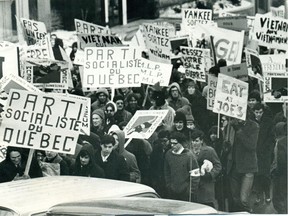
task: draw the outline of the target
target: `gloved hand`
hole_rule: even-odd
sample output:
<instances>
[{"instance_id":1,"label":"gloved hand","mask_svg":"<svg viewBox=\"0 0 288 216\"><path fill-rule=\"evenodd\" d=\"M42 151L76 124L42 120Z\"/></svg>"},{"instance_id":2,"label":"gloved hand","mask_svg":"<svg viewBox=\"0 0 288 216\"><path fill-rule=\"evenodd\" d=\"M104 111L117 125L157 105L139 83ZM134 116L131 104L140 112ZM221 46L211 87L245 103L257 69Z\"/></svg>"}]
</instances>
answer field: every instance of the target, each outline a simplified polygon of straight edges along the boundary
<instances>
[{"instance_id":1,"label":"gloved hand","mask_svg":"<svg viewBox=\"0 0 288 216\"><path fill-rule=\"evenodd\" d=\"M207 173L209 172L205 173L205 175L203 176L201 176L201 180L208 181L212 181L212 177L211 173Z\"/></svg>"},{"instance_id":2,"label":"gloved hand","mask_svg":"<svg viewBox=\"0 0 288 216\"><path fill-rule=\"evenodd\" d=\"M209 172L207 173L211 172L212 168L213 170L213 166L212 162L209 162L211 161L205 159L203 162L203 165L201 166L201 170L200 172L202 177L203 175L204 177L205 173Z\"/></svg>"}]
</instances>

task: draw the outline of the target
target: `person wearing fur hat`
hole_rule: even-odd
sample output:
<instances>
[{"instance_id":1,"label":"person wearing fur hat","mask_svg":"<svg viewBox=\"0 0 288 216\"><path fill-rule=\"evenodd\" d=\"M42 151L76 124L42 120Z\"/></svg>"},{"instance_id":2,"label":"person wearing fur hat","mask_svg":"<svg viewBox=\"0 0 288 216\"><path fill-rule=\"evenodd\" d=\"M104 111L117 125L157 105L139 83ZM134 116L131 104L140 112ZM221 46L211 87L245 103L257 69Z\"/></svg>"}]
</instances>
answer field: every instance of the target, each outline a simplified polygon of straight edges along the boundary
<instances>
[{"instance_id":1,"label":"person wearing fur hat","mask_svg":"<svg viewBox=\"0 0 288 216\"><path fill-rule=\"evenodd\" d=\"M163 119L161 127L162 126L167 128L165 129L170 129L173 125L174 120L175 110L170 106L166 100L166 97L164 92L163 91L159 91L153 90L151 97L151 101L153 105L151 106L149 110L168 110L168 112L164 119Z\"/></svg>"},{"instance_id":2,"label":"person wearing fur hat","mask_svg":"<svg viewBox=\"0 0 288 216\"><path fill-rule=\"evenodd\" d=\"M105 118L105 114L103 110L104 109L97 109L92 112L92 124L91 131L97 135L101 138L104 134Z\"/></svg>"},{"instance_id":3,"label":"person wearing fur hat","mask_svg":"<svg viewBox=\"0 0 288 216\"><path fill-rule=\"evenodd\" d=\"M97 109L101 109L100 108L104 110L105 108L105 106L109 100L109 94L106 88L101 88L96 91L96 101L91 104L91 110L92 112Z\"/></svg>"},{"instance_id":4,"label":"person wearing fur hat","mask_svg":"<svg viewBox=\"0 0 288 216\"><path fill-rule=\"evenodd\" d=\"M74 166L71 173L76 176L96 177L100 178L104 178L105 176L104 170L98 165L96 164L95 159L95 154L94 147L88 142L84 144L77 156L76 159Z\"/></svg>"},{"instance_id":5,"label":"person wearing fur hat","mask_svg":"<svg viewBox=\"0 0 288 216\"><path fill-rule=\"evenodd\" d=\"M184 106L184 105L188 105L189 103L188 99L182 96L181 89L178 83L175 82L171 84L168 89L168 93L169 97L168 97L167 101L170 107L172 107L175 111L180 108Z\"/></svg>"},{"instance_id":6,"label":"person wearing fur hat","mask_svg":"<svg viewBox=\"0 0 288 216\"><path fill-rule=\"evenodd\" d=\"M111 126L115 124L115 114L117 111L117 107L115 103L111 101L110 101L106 104L105 109L105 118L106 116L105 125L104 131L107 132L109 131L107 130L109 130Z\"/></svg>"},{"instance_id":7,"label":"person wearing fur hat","mask_svg":"<svg viewBox=\"0 0 288 216\"><path fill-rule=\"evenodd\" d=\"M113 100L116 105L117 111L114 116L115 122L115 124L119 125L120 124L123 122L129 122L132 117L132 114L126 110L125 109L125 105L124 107L125 102L124 101L124 97L121 95L116 95Z\"/></svg>"}]
</instances>

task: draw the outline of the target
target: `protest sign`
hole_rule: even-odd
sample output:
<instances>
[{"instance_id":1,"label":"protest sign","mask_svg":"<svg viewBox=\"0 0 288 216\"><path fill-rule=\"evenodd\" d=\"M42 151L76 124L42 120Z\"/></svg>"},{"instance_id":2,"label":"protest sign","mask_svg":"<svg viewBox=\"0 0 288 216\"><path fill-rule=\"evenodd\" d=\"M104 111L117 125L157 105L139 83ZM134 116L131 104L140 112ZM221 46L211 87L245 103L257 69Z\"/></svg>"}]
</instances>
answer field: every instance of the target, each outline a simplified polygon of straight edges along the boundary
<instances>
[{"instance_id":1,"label":"protest sign","mask_svg":"<svg viewBox=\"0 0 288 216\"><path fill-rule=\"evenodd\" d=\"M175 57L176 57L180 54L181 56L180 47L181 46L189 46L189 36L184 36L180 37L172 38L169 39L171 48L171 51L170 60Z\"/></svg>"},{"instance_id":2,"label":"protest sign","mask_svg":"<svg viewBox=\"0 0 288 216\"><path fill-rule=\"evenodd\" d=\"M75 58L73 62L73 64L79 65L83 66L84 64L84 55L85 57L84 51L80 50L77 50L76 55L75 53Z\"/></svg>"},{"instance_id":3,"label":"protest sign","mask_svg":"<svg viewBox=\"0 0 288 216\"><path fill-rule=\"evenodd\" d=\"M210 36L213 36L213 39L217 61L220 59L225 59L227 63L227 65L240 64L241 62L242 53L244 38L244 31L238 32L236 31L219 28L210 25L208 29L207 26L198 24L195 28L195 32L192 38L192 44L197 44L197 41L210 41Z\"/></svg>"},{"instance_id":4,"label":"protest sign","mask_svg":"<svg viewBox=\"0 0 288 216\"><path fill-rule=\"evenodd\" d=\"M4 47L0 47L0 78L7 75L12 74L16 75L16 76L20 75L19 53L19 48L16 47L18 46L8 46Z\"/></svg>"},{"instance_id":5,"label":"protest sign","mask_svg":"<svg viewBox=\"0 0 288 216\"><path fill-rule=\"evenodd\" d=\"M216 21L217 21L217 23L218 27L232 30L239 31L245 30L248 29L247 19L245 15L244 17L243 15L241 16L232 16L222 17L218 17Z\"/></svg>"},{"instance_id":6,"label":"protest sign","mask_svg":"<svg viewBox=\"0 0 288 216\"><path fill-rule=\"evenodd\" d=\"M70 73L69 67L67 62L61 61L50 61L39 59L33 59L33 61L31 60L25 62L23 69L23 77L27 82L32 84L38 88L43 89L43 88L50 89L67 89L68 87L68 73Z\"/></svg>"},{"instance_id":7,"label":"protest sign","mask_svg":"<svg viewBox=\"0 0 288 216\"><path fill-rule=\"evenodd\" d=\"M44 38L47 33L46 27L44 23L28 19L21 18L21 25L23 30L24 36L25 39L28 45L32 45L36 43L39 40L45 39Z\"/></svg>"},{"instance_id":8,"label":"protest sign","mask_svg":"<svg viewBox=\"0 0 288 216\"><path fill-rule=\"evenodd\" d=\"M125 134L125 137L129 139L131 138L142 139L147 139L151 136L168 113L168 110L138 110L131 119L123 130Z\"/></svg>"},{"instance_id":9,"label":"protest sign","mask_svg":"<svg viewBox=\"0 0 288 216\"><path fill-rule=\"evenodd\" d=\"M286 6L282 5L278 7L272 7L272 6L270 7L271 13L272 16L276 17L285 18L285 7Z\"/></svg>"},{"instance_id":10,"label":"protest sign","mask_svg":"<svg viewBox=\"0 0 288 216\"><path fill-rule=\"evenodd\" d=\"M162 26L154 25L156 24L146 23L148 24L143 24L143 31L145 38L146 47L148 50L149 59L153 61L165 63L170 63L170 55L171 49L169 41L169 38L175 36L175 29L173 28Z\"/></svg>"},{"instance_id":11,"label":"protest sign","mask_svg":"<svg viewBox=\"0 0 288 216\"><path fill-rule=\"evenodd\" d=\"M89 34L111 34L111 32L109 28L107 27L105 27L91 23L77 19L74 19L75 29L76 29L76 33Z\"/></svg>"},{"instance_id":12,"label":"protest sign","mask_svg":"<svg viewBox=\"0 0 288 216\"><path fill-rule=\"evenodd\" d=\"M218 76L218 80L216 90L216 94L214 103L213 112L222 114L239 119L244 120L246 120L246 115L248 95L248 83L244 82L220 73Z\"/></svg>"},{"instance_id":13,"label":"protest sign","mask_svg":"<svg viewBox=\"0 0 288 216\"><path fill-rule=\"evenodd\" d=\"M220 67L220 73L225 74L225 75L233 77L239 80L246 81L248 81L248 71L246 63L240 63L242 64L233 65L225 67Z\"/></svg>"},{"instance_id":14,"label":"protest sign","mask_svg":"<svg viewBox=\"0 0 288 216\"><path fill-rule=\"evenodd\" d=\"M8 41L0 41L0 48L6 47L15 46L15 44Z\"/></svg>"},{"instance_id":15,"label":"protest sign","mask_svg":"<svg viewBox=\"0 0 288 216\"><path fill-rule=\"evenodd\" d=\"M50 39L48 35L46 35L43 40L38 40L34 45L26 46L24 46L25 54L26 59L46 59L53 60L55 59L54 56L51 44Z\"/></svg>"},{"instance_id":16,"label":"protest sign","mask_svg":"<svg viewBox=\"0 0 288 216\"><path fill-rule=\"evenodd\" d=\"M209 110L213 110L215 98L217 84L217 80L218 78L212 75L208 74L208 85L207 102L207 109Z\"/></svg>"},{"instance_id":17,"label":"protest sign","mask_svg":"<svg viewBox=\"0 0 288 216\"><path fill-rule=\"evenodd\" d=\"M249 48L245 48L246 64L247 64L248 74L251 77L253 77L263 81L263 72L261 63L258 52L255 50Z\"/></svg>"},{"instance_id":18,"label":"protest sign","mask_svg":"<svg viewBox=\"0 0 288 216\"><path fill-rule=\"evenodd\" d=\"M116 88L127 87L136 87L141 85L140 80L140 72L138 68L142 67L141 66L141 51L136 47L105 47L101 48L92 47L84 49L85 56L84 59L84 70L82 84L83 88L108 87L112 86Z\"/></svg>"},{"instance_id":19,"label":"protest sign","mask_svg":"<svg viewBox=\"0 0 288 216\"><path fill-rule=\"evenodd\" d=\"M266 76L287 77L288 77L288 73L286 70L286 55L284 54L274 54L272 55L259 55L259 58L261 62L263 72L265 75Z\"/></svg>"},{"instance_id":20,"label":"protest sign","mask_svg":"<svg viewBox=\"0 0 288 216\"><path fill-rule=\"evenodd\" d=\"M192 9L186 8L185 7L182 11L182 28L187 29L191 29L199 23L200 24L210 24L212 21L212 10L208 9L198 9L190 8Z\"/></svg>"},{"instance_id":21,"label":"protest sign","mask_svg":"<svg viewBox=\"0 0 288 216\"><path fill-rule=\"evenodd\" d=\"M142 29L142 25L140 25L138 30L129 43L130 46L138 46L143 50L147 49L146 48L145 42L142 31L143 31Z\"/></svg>"},{"instance_id":22,"label":"protest sign","mask_svg":"<svg viewBox=\"0 0 288 216\"><path fill-rule=\"evenodd\" d=\"M110 35L92 34L78 34L78 38L79 44L78 49L83 50L84 50L85 47L106 47L119 46L123 46L122 41L116 36Z\"/></svg>"},{"instance_id":23,"label":"protest sign","mask_svg":"<svg viewBox=\"0 0 288 216\"><path fill-rule=\"evenodd\" d=\"M79 133L80 133L81 120L83 117L83 109L86 107L84 102L75 98L71 99L65 96L50 96L44 93L32 92L21 90L11 89L7 103L7 107L4 113L0 133L0 142L6 145L34 149L46 150L65 153L68 154L74 154L75 149Z\"/></svg>"},{"instance_id":24,"label":"protest sign","mask_svg":"<svg viewBox=\"0 0 288 216\"><path fill-rule=\"evenodd\" d=\"M254 27L251 33L252 37L253 40L258 41L259 45L266 46L270 48L273 48L285 50L288 49L288 20L277 17L273 17L265 15L257 14L256 13L254 23Z\"/></svg>"},{"instance_id":25,"label":"protest sign","mask_svg":"<svg viewBox=\"0 0 288 216\"><path fill-rule=\"evenodd\" d=\"M205 64L206 58L210 56L210 50L206 49L195 48L185 47L181 46L180 49L182 55L183 67L184 65L186 77L189 77L195 80L202 82L206 82L206 77Z\"/></svg>"},{"instance_id":26,"label":"protest sign","mask_svg":"<svg viewBox=\"0 0 288 216\"><path fill-rule=\"evenodd\" d=\"M167 64L156 62L155 62L142 58L141 61L141 66L140 70L141 70L140 78L140 82L145 84L152 85L156 84L158 81L160 84L160 86L168 86L169 84L170 79L172 71L172 64Z\"/></svg>"},{"instance_id":27,"label":"protest sign","mask_svg":"<svg viewBox=\"0 0 288 216\"><path fill-rule=\"evenodd\" d=\"M266 76L264 73L264 92L263 94L264 102L277 103L282 103L286 101L287 103L288 99L288 85L287 81L288 79L287 77L279 76Z\"/></svg>"},{"instance_id":28,"label":"protest sign","mask_svg":"<svg viewBox=\"0 0 288 216\"><path fill-rule=\"evenodd\" d=\"M5 76L0 79L0 105L4 111L6 109L6 105L9 93L11 89L25 90L33 92L40 92L40 90L36 88L36 87L29 83L25 80L18 76L15 76L14 74L10 74L6 76ZM0 117L1 119L1 114Z\"/></svg>"}]
</instances>

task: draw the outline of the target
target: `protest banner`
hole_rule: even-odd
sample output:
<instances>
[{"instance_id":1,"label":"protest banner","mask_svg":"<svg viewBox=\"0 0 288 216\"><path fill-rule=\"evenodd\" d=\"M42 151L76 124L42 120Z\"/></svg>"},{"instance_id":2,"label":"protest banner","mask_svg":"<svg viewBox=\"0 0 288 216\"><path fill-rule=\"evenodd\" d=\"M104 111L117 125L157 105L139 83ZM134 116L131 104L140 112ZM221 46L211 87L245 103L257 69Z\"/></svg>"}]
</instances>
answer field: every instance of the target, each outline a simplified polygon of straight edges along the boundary
<instances>
[{"instance_id":1,"label":"protest banner","mask_svg":"<svg viewBox=\"0 0 288 216\"><path fill-rule=\"evenodd\" d=\"M207 109L209 110L213 110L215 98L217 83L218 78L212 75L208 74L208 85L207 102Z\"/></svg>"},{"instance_id":2,"label":"protest banner","mask_svg":"<svg viewBox=\"0 0 288 216\"><path fill-rule=\"evenodd\" d=\"M46 28L45 23L32 20L23 18L20 18L22 29L23 29L24 37L28 45L32 45L36 43L39 39L40 40L44 39L45 35L47 35L47 31Z\"/></svg>"},{"instance_id":3,"label":"protest banner","mask_svg":"<svg viewBox=\"0 0 288 216\"><path fill-rule=\"evenodd\" d=\"M32 92L21 90L11 89L8 99L6 109L4 112L0 133L0 142L5 145L34 149L45 150L70 154L74 154L78 137L80 132L81 120L83 117L83 109L86 107L84 102L75 98L71 99L65 96L49 96L48 94L41 92Z\"/></svg>"},{"instance_id":4,"label":"protest banner","mask_svg":"<svg viewBox=\"0 0 288 216\"><path fill-rule=\"evenodd\" d=\"M196 24L210 24L212 21L212 10L208 9L184 8L182 10L182 25L181 25L183 29L187 29L188 30L196 26Z\"/></svg>"},{"instance_id":5,"label":"protest banner","mask_svg":"<svg viewBox=\"0 0 288 216\"><path fill-rule=\"evenodd\" d=\"M205 64L206 58L210 56L210 50L197 48L186 47L180 46L180 51L182 56L183 66L185 69L185 73L186 77L189 77L195 80L202 82L206 82L206 75Z\"/></svg>"},{"instance_id":6,"label":"protest banner","mask_svg":"<svg viewBox=\"0 0 288 216\"><path fill-rule=\"evenodd\" d=\"M258 79L262 81L263 81L263 72L261 63L258 52L255 50L249 48L245 48L246 64L247 64L248 74L251 77L257 78Z\"/></svg>"},{"instance_id":7,"label":"protest banner","mask_svg":"<svg viewBox=\"0 0 288 216\"><path fill-rule=\"evenodd\" d=\"M218 17L216 20L218 27L232 30L239 31L245 30L248 29L247 19L246 16L240 15L242 16L236 16Z\"/></svg>"},{"instance_id":8,"label":"protest banner","mask_svg":"<svg viewBox=\"0 0 288 216\"><path fill-rule=\"evenodd\" d=\"M38 40L34 45L26 46L23 47L25 51L25 55L23 60L30 59L44 59L55 60L49 36L47 34L42 40Z\"/></svg>"},{"instance_id":9,"label":"protest banner","mask_svg":"<svg viewBox=\"0 0 288 216\"><path fill-rule=\"evenodd\" d=\"M41 89L68 89L68 84L69 82L68 77L68 73L70 73L68 62L60 61L49 61L41 59L34 59L25 62L23 68L23 77L27 82L32 84L38 88Z\"/></svg>"},{"instance_id":10,"label":"protest banner","mask_svg":"<svg viewBox=\"0 0 288 216\"><path fill-rule=\"evenodd\" d=\"M240 63L242 64L233 65L224 67L220 67L220 73L224 74L228 76L230 76L242 81L248 81L248 71L246 63Z\"/></svg>"},{"instance_id":11,"label":"protest banner","mask_svg":"<svg viewBox=\"0 0 288 216\"><path fill-rule=\"evenodd\" d=\"M0 149L0 163L6 159L7 147L8 146L2 146L1 144Z\"/></svg>"},{"instance_id":12,"label":"protest banner","mask_svg":"<svg viewBox=\"0 0 288 216\"><path fill-rule=\"evenodd\" d=\"M218 76L218 80L216 90L216 94L214 103L213 112L222 114L239 119L244 120L246 120L246 115L248 95L248 83L244 82L228 76L220 73Z\"/></svg>"},{"instance_id":13,"label":"protest banner","mask_svg":"<svg viewBox=\"0 0 288 216\"><path fill-rule=\"evenodd\" d=\"M36 88L36 87L29 83L25 80L18 76L13 74L8 74L10 75L5 76L0 79L0 105L4 111L6 109L6 105L10 90L12 89L25 90L33 92L40 92L40 90ZM1 114L0 116L0 121L1 119Z\"/></svg>"},{"instance_id":14,"label":"protest banner","mask_svg":"<svg viewBox=\"0 0 288 216\"><path fill-rule=\"evenodd\" d=\"M172 71L172 64L167 64L156 62L151 61L143 58L141 58L141 66L140 70L141 70L140 78L140 82L145 84L152 85L157 84L155 83L159 82L161 86L168 86L169 84L170 79Z\"/></svg>"},{"instance_id":15,"label":"protest banner","mask_svg":"<svg viewBox=\"0 0 288 216\"><path fill-rule=\"evenodd\" d=\"M0 78L7 75L12 74L16 75L16 76L20 75L20 71L19 54L19 49L18 47L14 45L13 47L12 45L10 46L0 47Z\"/></svg>"},{"instance_id":16,"label":"protest banner","mask_svg":"<svg viewBox=\"0 0 288 216\"><path fill-rule=\"evenodd\" d=\"M78 49L83 50L84 50L85 47L106 47L119 46L123 46L123 44L119 37L111 35L92 34L79 34L77 35L79 43Z\"/></svg>"},{"instance_id":17,"label":"protest banner","mask_svg":"<svg viewBox=\"0 0 288 216\"><path fill-rule=\"evenodd\" d=\"M214 37L213 38L215 49L216 57L217 61L220 59L225 59L227 63L227 65L240 64L241 62L242 53L244 38L244 31L238 32L236 31L219 28L210 25L208 29L207 26L198 24L195 28L195 32L192 38L192 44L196 44L200 41L210 41L210 36Z\"/></svg>"},{"instance_id":18,"label":"protest banner","mask_svg":"<svg viewBox=\"0 0 288 216\"><path fill-rule=\"evenodd\" d=\"M74 19L74 21L76 33L89 34L111 34L110 28L98 25L97 25L93 23L88 22L77 19Z\"/></svg>"},{"instance_id":19,"label":"protest banner","mask_svg":"<svg viewBox=\"0 0 288 216\"><path fill-rule=\"evenodd\" d=\"M138 110L131 119L123 130L125 134L125 137L129 139L131 138L142 139L149 139L150 137L151 136L168 113L168 110Z\"/></svg>"},{"instance_id":20,"label":"protest banner","mask_svg":"<svg viewBox=\"0 0 288 216\"><path fill-rule=\"evenodd\" d=\"M148 50L149 59L153 61L164 63L170 63L170 57L171 49L169 41L169 38L175 36L175 29L170 27L160 26L154 24L148 23L144 24L143 25L143 31L145 39L146 47Z\"/></svg>"},{"instance_id":21,"label":"protest banner","mask_svg":"<svg viewBox=\"0 0 288 216\"><path fill-rule=\"evenodd\" d=\"M286 54L274 54L272 55L259 55L259 58L261 62L263 72L265 76L287 77L288 79L288 71L286 71Z\"/></svg>"},{"instance_id":22,"label":"protest banner","mask_svg":"<svg viewBox=\"0 0 288 216\"><path fill-rule=\"evenodd\" d=\"M253 30L251 31L252 39L258 42L260 44L258 45L266 46L270 48L274 48L284 50L288 49L288 20L282 18L262 15L260 14L256 14L255 17Z\"/></svg>"},{"instance_id":23,"label":"protest banner","mask_svg":"<svg viewBox=\"0 0 288 216\"><path fill-rule=\"evenodd\" d=\"M127 87L136 87L141 85L140 80L140 72L138 68L142 67L141 66L141 50L136 47L104 47L100 48L94 47L84 49L85 56L84 59L84 68L82 84L83 88L111 87L112 86L116 88Z\"/></svg>"},{"instance_id":24,"label":"protest banner","mask_svg":"<svg viewBox=\"0 0 288 216\"><path fill-rule=\"evenodd\" d=\"M274 76L276 75L270 76L266 76L264 73L264 89L263 94L264 102L275 103L280 103L287 102L288 100L288 85L287 81L288 79L287 77L279 76Z\"/></svg>"}]
</instances>

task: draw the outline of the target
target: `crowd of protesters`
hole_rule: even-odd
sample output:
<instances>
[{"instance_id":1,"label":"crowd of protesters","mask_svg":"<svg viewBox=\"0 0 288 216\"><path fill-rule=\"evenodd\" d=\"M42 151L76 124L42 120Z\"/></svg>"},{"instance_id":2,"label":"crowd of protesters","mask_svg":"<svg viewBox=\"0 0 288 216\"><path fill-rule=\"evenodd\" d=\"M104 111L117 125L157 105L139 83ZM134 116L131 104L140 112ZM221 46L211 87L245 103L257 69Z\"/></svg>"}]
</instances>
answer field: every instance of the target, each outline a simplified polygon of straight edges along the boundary
<instances>
[{"instance_id":1,"label":"crowd of protesters","mask_svg":"<svg viewBox=\"0 0 288 216\"><path fill-rule=\"evenodd\" d=\"M119 88L112 94L111 89L102 88L87 94L82 91L79 73L76 65L72 75L74 88L69 90L70 94L75 94L91 98L91 135L80 135L77 144L75 155L65 155L58 153L37 150L30 169L29 175L24 175L25 166L27 158L27 150L13 147L8 147L5 161L0 163L0 182L6 182L21 179L55 175L69 175L95 177L128 181L149 185L154 188L161 197L180 200L197 202L211 206L223 211L242 211L253 212L249 198L252 192L256 194L256 204L273 202L275 210L279 213L287 213L287 118L288 104L265 104L254 78L249 78L249 89L247 117L245 121L221 115L220 124L217 123L218 114L206 109L206 98L207 90L205 84L192 80L179 71L179 65L174 64L169 87L151 86L143 85L136 88ZM124 145L126 141L123 129L137 110L169 110L167 115L151 137L147 140L141 139L133 139L125 149ZM219 68L226 61L221 60L219 64L208 70L211 75L218 76ZM73 61L77 47L75 43L70 57Z\"/></svg>"}]
</instances>

